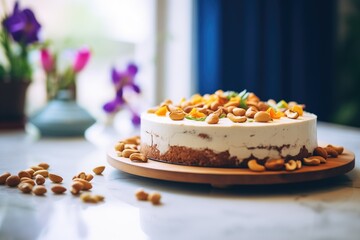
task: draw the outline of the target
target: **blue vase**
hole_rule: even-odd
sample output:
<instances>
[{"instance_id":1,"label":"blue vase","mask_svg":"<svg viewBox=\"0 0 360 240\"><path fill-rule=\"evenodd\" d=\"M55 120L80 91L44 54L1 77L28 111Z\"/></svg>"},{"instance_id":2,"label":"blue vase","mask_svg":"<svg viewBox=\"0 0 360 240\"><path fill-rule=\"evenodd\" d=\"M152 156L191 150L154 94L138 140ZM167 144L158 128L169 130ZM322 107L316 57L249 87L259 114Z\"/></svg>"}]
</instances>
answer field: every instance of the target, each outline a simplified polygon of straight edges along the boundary
<instances>
[{"instance_id":1,"label":"blue vase","mask_svg":"<svg viewBox=\"0 0 360 240\"><path fill-rule=\"evenodd\" d=\"M60 90L56 98L52 100L43 108L32 116L30 117L29 122L35 126L39 131L41 136L62 137L67 137L84 136L85 130L95 123L95 119L83 108L78 105L75 100L71 91L67 90Z\"/></svg>"}]
</instances>

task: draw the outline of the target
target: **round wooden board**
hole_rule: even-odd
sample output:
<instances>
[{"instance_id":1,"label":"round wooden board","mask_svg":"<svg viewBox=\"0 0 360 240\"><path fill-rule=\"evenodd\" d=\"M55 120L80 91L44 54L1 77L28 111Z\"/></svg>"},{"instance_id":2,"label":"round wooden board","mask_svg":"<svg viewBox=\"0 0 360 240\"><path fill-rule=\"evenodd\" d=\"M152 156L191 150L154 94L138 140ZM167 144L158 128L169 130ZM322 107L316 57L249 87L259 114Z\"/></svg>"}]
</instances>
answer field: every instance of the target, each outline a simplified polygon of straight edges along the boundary
<instances>
[{"instance_id":1,"label":"round wooden board","mask_svg":"<svg viewBox=\"0 0 360 240\"><path fill-rule=\"evenodd\" d=\"M109 164L115 168L134 175L151 178L171 181L193 183L206 183L215 186L242 185L261 185L278 184L302 182L324 179L344 174L352 170L355 165L355 154L345 149L344 153L337 158L328 158L326 163L318 166L304 166L300 169L292 172L286 171L276 171L254 172L248 169L240 168L215 168L177 165L151 160L145 163L137 162L132 162L129 158L118 157L115 151L108 152L107 157Z\"/></svg>"}]
</instances>

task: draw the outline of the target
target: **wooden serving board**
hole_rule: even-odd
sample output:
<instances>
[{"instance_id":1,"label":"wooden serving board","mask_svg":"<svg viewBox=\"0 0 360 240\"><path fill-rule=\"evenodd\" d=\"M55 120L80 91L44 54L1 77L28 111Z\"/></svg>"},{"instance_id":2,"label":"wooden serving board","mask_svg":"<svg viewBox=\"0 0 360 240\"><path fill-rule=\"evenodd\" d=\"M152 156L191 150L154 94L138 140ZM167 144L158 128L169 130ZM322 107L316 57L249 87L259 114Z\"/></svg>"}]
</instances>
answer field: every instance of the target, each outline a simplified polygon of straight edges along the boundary
<instances>
[{"instance_id":1,"label":"wooden serving board","mask_svg":"<svg viewBox=\"0 0 360 240\"><path fill-rule=\"evenodd\" d=\"M303 182L324 179L344 174L352 170L355 165L355 154L345 149L343 154L336 158L328 158L326 163L318 166L304 166L300 169L291 172L287 171L276 171L254 172L248 169L240 168L220 168L188 166L170 164L149 159L147 163L133 162L129 158L118 157L114 150L108 152L107 159L110 165L115 168L134 175L156 179L171 181L193 183L201 183L210 184L217 187L232 185L265 185Z\"/></svg>"}]
</instances>

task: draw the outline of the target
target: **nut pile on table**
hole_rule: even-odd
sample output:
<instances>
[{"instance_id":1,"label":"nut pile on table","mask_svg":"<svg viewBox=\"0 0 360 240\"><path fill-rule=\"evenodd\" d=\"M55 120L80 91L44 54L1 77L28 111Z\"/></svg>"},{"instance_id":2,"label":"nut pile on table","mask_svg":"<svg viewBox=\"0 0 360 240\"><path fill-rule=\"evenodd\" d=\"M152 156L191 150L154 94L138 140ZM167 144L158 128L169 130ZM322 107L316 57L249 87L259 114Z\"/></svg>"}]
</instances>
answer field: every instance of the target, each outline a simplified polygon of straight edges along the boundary
<instances>
[{"instance_id":1,"label":"nut pile on table","mask_svg":"<svg viewBox=\"0 0 360 240\"><path fill-rule=\"evenodd\" d=\"M49 164L45 163L41 163L27 169L19 171L17 175L13 175L8 172L6 172L0 175L0 185L6 185L10 187L17 187L22 193L31 194L31 193L36 196L44 196L47 192L47 188L45 187L45 183L47 178L51 181L52 185L51 184L50 190L55 194L62 194L66 192L67 188L62 185L63 179L61 176L52 172L49 172ZM89 173L82 172L73 177L70 192L74 195L79 195L82 191L86 191L92 188L91 180L95 177ZM83 202L96 203L100 202L104 200L104 196L100 195L93 194L87 193L81 193L80 198ZM93 169L94 174L101 175L105 168L105 166L98 166Z\"/></svg>"},{"instance_id":2,"label":"nut pile on table","mask_svg":"<svg viewBox=\"0 0 360 240\"><path fill-rule=\"evenodd\" d=\"M127 138L122 140L115 144L115 147L114 147L118 157L123 157L128 158L132 161L137 162L147 162L148 160L146 156L141 153L140 152L140 136L132 136L134 137Z\"/></svg>"},{"instance_id":3,"label":"nut pile on table","mask_svg":"<svg viewBox=\"0 0 360 240\"><path fill-rule=\"evenodd\" d=\"M60 175L49 172L49 164L45 163L41 163L27 169L19 171L17 175L13 175L8 172L6 172L0 175L0 185L6 185L13 188L17 187L22 193L28 194L32 194L36 196L44 196L47 192L47 187L46 189L45 184L47 177L52 183L50 190L55 194L63 194L67 191L66 187L62 185L63 178ZM104 201L105 197L103 195L95 194L88 192L93 187L91 182L94 177L91 173L80 172L72 178L71 190L69 191L74 195L80 195L81 200L86 203L98 203ZM137 199L142 201L146 200L150 201L154 205L160 205L161 193L155 192L149 194L142 190L140 191L142 192L136 191L135 196ZM105 166L98 166L92 170L95 175L101 175L105 169ZM140 193L142 197L138 197ZM145 195L147 199L143 199Z\"/></svg>"}]
</instances>

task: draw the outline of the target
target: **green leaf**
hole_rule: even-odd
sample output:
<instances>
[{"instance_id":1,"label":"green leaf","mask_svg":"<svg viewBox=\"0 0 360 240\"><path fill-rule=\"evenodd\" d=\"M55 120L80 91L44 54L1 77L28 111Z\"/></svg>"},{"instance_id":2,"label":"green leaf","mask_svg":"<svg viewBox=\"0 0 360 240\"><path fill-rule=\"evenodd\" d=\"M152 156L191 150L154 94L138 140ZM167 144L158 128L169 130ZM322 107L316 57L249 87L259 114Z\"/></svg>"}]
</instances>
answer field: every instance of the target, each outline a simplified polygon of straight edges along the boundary
<instances>
[{"instance_id":1,"label":"green leaf","mask_svg":"<svg viewBox=\"0 0 360 240\"><path fill-rule=\"evenodd\" d=\"M223 94L227 97L228 100L232 98L233 97L239 96L238 95L238 93L234 91L227 91Z\"/></svg>"},{"instance_id":2,"label":"green leaf","mask_svg":"<svg viewBox=\"0 0 360 240\"><path fill-rule=\"evenodd\" d=\"M205 121L206 117L198 118L197 118L190 116L185 116L186 119L197 121Z\"/></svg>"},{"instance_id":3,"label":"green leaf","mask_svg":"<svg viewBox=\"0 0 360 240\"><path fill-rule=\"evenodd\" d=\"M241 96L240 97L240 98L244 98L242 97L246 94L247 90L245 89L237 95Z\"/></svg>"},{"instance_id":4,"label":"green leaf","mask_svg":"<svg viewBox=\"0 0 360 240\"><path fill-rule=\"evenodd\" d=\"M282 100L277 103L277 108L279 109L283 108L287 108L287 102L284 100Z\"/></svg>"},{"instance_id":5,"label":"green leaf","mask_svg":"<svg viewBox=\"0 0 360 240\"><path fill-rule=\"evenodd\" d=\"M243 91L239 94L239 95L241 99L240 100L240 107L245 109L249 108L248 107L246 103L246 101L249 95L249 93L245 90Z\"/></svg>"}]
</instances>

